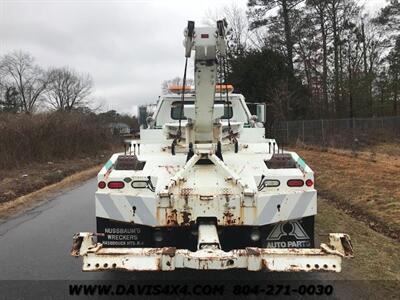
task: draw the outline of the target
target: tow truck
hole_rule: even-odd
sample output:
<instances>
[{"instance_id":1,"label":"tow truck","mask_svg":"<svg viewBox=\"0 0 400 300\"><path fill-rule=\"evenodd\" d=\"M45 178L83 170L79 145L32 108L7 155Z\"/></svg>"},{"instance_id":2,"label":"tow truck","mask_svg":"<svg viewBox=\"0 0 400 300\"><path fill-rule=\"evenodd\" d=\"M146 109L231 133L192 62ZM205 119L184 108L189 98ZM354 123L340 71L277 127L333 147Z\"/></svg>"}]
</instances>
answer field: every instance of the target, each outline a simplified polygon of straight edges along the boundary
<instances>
[{"instance_id":1,"label":"tow truck","mask_svg":"<svg viewBox=\"0 0 400 300\"><path fill-rule=\"evenodd\" d=\"M147 118L148 126L140 130L140 139L129 140L124 152L114 154L98 173L95 200L97 233L83 232L74 235L71 255L83 257L83 271L171 271L184 268L200 270L220 270L240 268L252 271L325 271L340 272L343 258L353 257L353 249L349 235L341 233L329 233L327 242L315 248L314 223L317 212L317 192L314 185L314 173L301 157L294 152L283 150L274 138L266 137L262 122L265 115L265 106L257 104L257 116L251 114L243 95L234 93L233 86L226 83L226 64L227 51L226 38L226 23L222 20L214 27L196 27L191 20L184 31L185 69L182 86L170 86L168 93L160 98L152 117ZM194 56L194 88L185 84L188 59Z\"/></svg>"}]
</instances>

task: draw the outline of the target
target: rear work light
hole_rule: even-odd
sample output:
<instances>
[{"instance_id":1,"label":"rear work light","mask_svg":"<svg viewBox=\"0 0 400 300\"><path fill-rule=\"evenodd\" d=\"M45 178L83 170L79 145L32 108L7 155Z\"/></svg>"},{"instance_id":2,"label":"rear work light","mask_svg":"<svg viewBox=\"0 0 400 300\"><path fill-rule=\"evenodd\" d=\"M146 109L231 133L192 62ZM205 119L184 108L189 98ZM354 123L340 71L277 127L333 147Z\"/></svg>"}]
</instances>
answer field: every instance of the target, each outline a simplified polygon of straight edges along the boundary
<instances>
[{"instance_id":1,"label":"rear work light","mask_svg":"<svg viewBox=\"0 0 400 300\"><path fill-rule=\"evenodd\" d=\"M104 181L100 181L99 183L98 181L98 188L103 189L106 187L106 183Z\"/></svg>"},{"instance_id":2,"label":"rear work light","mask_svg":"<svg viewBox=\"0 0 400 300\"><path fill-rule=\"evenodd\" d=\"M287 181L287 185L290 187L302 187L304 185L304 181L300 179L292 179Z\"/></svg>"},{"instance_id":3,"label":"rear work light","mask_svg":"<svg viewBox=\"0 0 400 300\"><path fill-rule=\"evenodd\" d=\"M109 182L107 186L108 186L109 189L120 189L124 188L125 185L123 181L112 181L110 182Z\"/></svg>"},{"instance_id":4,"label":"rear work light","mask_svg":"<svg viewBox=\"0 0 400 300\"><path fill-rule=\"evenodd\" d=\"M313 180L309 179L307 180L306 181L306 185L309 187L313 186L314 183Z\"/></svg>"},{"instance_id":5,"label":"rear work light","mask_svg":"<svg viewBox=\"0 0 400 300\"><path fill-rule=\"evenodd\" d=\"M278 187L280 185L280 181L278 180L272 180L268 179L263 182L264 187Z\"/></svg>"}]
</instances>

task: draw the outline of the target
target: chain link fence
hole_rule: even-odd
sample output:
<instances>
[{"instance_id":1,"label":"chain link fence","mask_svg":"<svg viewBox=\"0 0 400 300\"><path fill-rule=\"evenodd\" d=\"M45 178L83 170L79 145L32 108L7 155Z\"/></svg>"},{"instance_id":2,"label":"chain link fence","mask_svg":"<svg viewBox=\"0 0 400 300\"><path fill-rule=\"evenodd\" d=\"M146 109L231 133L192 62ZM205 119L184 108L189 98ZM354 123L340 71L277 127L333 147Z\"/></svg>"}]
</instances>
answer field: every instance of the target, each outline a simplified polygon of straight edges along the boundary
<instances>
[{"instance_id":1,"label":"chain link fence","mask_svg":"<svg viewBox=\"0 0 400 300\"><path fill-rule=\"evenodd\" d=\"M390 142L394 140L400 141L400 116L394 117L368 118L337 119L325 120L306 120L298 121L276 122L271 126L270 131L266 133L277 140L278 144L291 145L301 144L314 145L325 147L342 148L355 150L380 143Z\"/></svg>"}]
</instances>

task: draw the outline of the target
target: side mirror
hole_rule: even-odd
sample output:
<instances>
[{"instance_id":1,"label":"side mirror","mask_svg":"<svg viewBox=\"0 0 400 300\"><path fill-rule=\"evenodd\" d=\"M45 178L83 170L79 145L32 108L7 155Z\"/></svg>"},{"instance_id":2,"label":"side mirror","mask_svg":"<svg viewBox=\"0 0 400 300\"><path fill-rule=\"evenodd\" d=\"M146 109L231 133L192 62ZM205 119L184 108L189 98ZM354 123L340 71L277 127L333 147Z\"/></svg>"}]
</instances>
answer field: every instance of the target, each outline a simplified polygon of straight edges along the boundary
<instances>
[{"instance_id":1,"label":"side mirror","mask_svg":"<svg viewBox=\"0 0 400 300\"><path fill-rule=\"evenodd\" d=\"M154 120L152 116L148 116L146 119L147 127L151 129L155 128L154 127Z\"/></svg>"},{"instance_id":2,"label":"side mirror","mask_svg":"<svg viewBox=\"0 0 400 300\"><path fill-rule=\"evenodd\" d=\"M266 105L264 104L257 104L256 109L257 117L257 121L262 122L262 123L266 122Z\"/></svg>"}]
</instances>

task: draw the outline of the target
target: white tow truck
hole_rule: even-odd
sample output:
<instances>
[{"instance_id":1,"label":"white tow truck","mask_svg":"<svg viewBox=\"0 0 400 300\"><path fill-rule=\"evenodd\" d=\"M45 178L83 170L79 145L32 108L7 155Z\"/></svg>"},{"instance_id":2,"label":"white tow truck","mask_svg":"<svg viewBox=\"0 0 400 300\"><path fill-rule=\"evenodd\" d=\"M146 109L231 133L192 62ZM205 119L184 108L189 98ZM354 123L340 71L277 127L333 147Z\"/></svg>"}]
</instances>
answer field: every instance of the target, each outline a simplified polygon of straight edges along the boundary
<instances>
[{"instance_id":1,"label":"white tow truck","mask_svg":"<svg viewBox=\"0 0 400 300\"><path fill-rule=\"evenodd\" d=\"M322 243L318 249L314 245L314 219L317 212L317 192L314 187L314 173L296 153L282 150L274 139L265 137L265 130L250 112L242 95L233 93L233 87L226 83L218 84L218 68L223 71L223 62L226 56L225 23L218 20L216 28L196 27L190 20L186 29L184 42L186 62L194 54L194 88L184 86L170 87L170 93L160 98L153 117L148 119L148 129L140 129L140 140L131 140L123 153L115 153L98 173L98 188L95 194L97 233L82 232L74 235L71 255L83 257L83 271L104 271L117 270L140 271L146 270L169 271L181 268L218 270L240 268L252 271L341 271L342 258L354 256L349 235L338 233L330 233L328 243ZM263 107L259 106L259 119L263 116Z\"/></svg>"}]
</instances>

